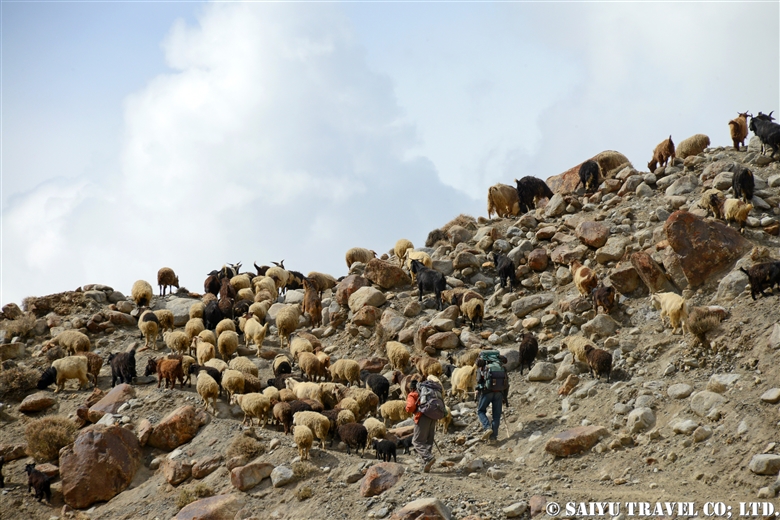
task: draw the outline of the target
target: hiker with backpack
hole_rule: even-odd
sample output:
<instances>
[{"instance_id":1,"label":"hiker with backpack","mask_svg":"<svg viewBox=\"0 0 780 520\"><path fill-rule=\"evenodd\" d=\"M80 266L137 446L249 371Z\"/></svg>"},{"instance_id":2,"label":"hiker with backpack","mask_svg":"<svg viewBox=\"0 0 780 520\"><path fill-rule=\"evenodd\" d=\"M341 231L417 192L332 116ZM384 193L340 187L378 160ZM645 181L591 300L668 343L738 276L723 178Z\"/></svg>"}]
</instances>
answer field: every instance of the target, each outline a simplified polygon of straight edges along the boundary
<instances>
[{"instance_id":1,"label":"hiker with backpack","mask_svg":"<svg viewBox=\"0 0 780 520\"><path fill-rule=\"evenodd\" d=\"M497 440L502 410L502 404L508 404L507 400L509 385L508 376L504 364L508 361L495 350L481 352L476 364L478 368L477 385L477 415L484 431L481 437L482 440ZM492 423L488 421L486 413L489 405L491 407Z\"/></svg>"},{"instance_id":2,"label":"hiker with backpack","mask_svg":"<svg viewBox=\"0 0 780 520\"><path fill-rule=\"evenodd\" d=\"M418 382L414 379L410 384L411 391L408 396L405 409L407 413L414 414L415 427L412 440L412 444L423 462L423 472L429 473L436 460L432 451L433 447L436 422L446 415L446 408L444 403L441 385L434 381L427 381Z\"/></svg>"}]
</instances>

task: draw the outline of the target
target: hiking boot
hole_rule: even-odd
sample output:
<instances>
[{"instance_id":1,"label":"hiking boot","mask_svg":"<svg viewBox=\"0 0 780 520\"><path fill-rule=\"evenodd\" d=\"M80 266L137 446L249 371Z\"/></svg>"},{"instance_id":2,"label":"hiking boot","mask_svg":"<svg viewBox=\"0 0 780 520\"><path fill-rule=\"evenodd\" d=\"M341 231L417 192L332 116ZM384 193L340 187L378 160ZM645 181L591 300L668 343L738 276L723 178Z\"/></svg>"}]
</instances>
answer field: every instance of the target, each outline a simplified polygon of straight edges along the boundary
<instances>
[{"instance_id":1,"label":"hiking boot","mask_svg":"<svg viewBox=\"0 0 780 520\"><path fill-rule=\"evenodd\" d=\"M484 431L480 437L481 440L484 441L488 440L492 435L493 437L493 431L490 429L486 429L488 430L484 430Z\"/></svg>"},{"instance_id":2,"label":"hiking boot","mask_svg":"<svg viewBox=\"0 0 780 520\"><path fill-rule=\"evenodd\" d=\"M434 464L436 460L436 458L435 457L431 457L425 464L423 467L423 472L425 473L429 473Z\"/></svg>"}]
</instances>

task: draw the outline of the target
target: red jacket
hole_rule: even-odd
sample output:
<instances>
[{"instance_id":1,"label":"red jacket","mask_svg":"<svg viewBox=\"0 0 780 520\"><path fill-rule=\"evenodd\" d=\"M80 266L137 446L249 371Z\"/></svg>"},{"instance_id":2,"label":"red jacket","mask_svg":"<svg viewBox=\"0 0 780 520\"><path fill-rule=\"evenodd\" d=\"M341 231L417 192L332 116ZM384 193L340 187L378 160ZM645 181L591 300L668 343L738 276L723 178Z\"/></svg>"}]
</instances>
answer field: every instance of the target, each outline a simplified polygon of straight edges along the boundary
<instances>
[{"instance_id":1,"label":"red jacket","mask_svg":"<svg viewBox=\"0 0 780 520\"><path fill-rule=\"evenodd\" d=\"M419 398L419 394L417 391L413 391L408 394L405 409L406 413L414 414L414 420L415 424L418 423L419 418L422 413L417 410L417 405Z\"/></svg>"}]
</instances>

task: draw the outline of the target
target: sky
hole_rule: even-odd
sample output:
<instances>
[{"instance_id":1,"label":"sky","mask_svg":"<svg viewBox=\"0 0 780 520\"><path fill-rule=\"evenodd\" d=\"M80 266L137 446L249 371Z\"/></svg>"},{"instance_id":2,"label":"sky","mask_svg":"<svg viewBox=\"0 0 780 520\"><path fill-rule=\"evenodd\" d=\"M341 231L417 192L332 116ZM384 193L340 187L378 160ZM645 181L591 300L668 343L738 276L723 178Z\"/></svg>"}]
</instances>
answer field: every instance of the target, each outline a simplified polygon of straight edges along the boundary
<instances>
[{"instance_id":1,"label":"sky","mask_svg":"<svg viewBox=\"0 0 780 520\"><path fill-rule=\"evenodd\" d=\"M129 295L133 281L143 278L155 286L157 269L171 266L189 290L200 292L207 272L240 260L246 268L284 259L288 269L346 275L345 251L355 245L386 253L400 237L422 246L428 233L461 213L485 217L487 187L528 175L547 179L606 149L619 150L643 171L656 144L671 135L675 143L695 133L707 133L714 146L731 145L727 122L741 112L780 111L780 5L776 2L693 3L617 2L448 3L404 2L341 3L69 2L2 2L0 6L0 305L100 282Z\"/></svg>"}]
</instances>

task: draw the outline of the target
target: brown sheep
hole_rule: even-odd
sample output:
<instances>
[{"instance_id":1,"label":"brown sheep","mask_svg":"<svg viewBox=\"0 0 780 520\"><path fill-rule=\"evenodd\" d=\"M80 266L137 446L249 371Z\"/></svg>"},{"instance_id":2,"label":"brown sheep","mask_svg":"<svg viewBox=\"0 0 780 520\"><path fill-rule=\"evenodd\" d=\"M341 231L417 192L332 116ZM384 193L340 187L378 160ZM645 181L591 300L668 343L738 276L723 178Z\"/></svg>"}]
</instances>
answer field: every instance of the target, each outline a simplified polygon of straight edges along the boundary
<instances>
[{"instance_id":1,"label":"brown sheep","mask_svg":"<svg viewBox=\"0 0 780 520\"><path fill-rule=\"evenodd\" d=\"M498 217L503 218L511 216L517 216L520 212L518 192L515 188L504 184L497 184L488 188L488 199L487 204L488 218L492 218L492 213L496 213Z\"/></svg>"},{"instance_id":2,"label":"brown sheep","mask_svg":"<svg viewBox=\"0 0 780 520\"><path fill-rule=\"evenodd\" d=\"M675 148L670 134L668 139L663 141L656 146L653 152L653 156L651 160L648 164L648 167L651 173L655 171L658 165L665 167L668 161L675 159Z\"/></svg>"},{"instance_id":3,"label":"brown sheep","mask_svg":"<svg viewBox=\"0 0 780 520\"><path fill-rule=\"evenodd\" d=\"M158 284L160 291L160 296L164 296L167 288L169 293L173 290L169 287L175 287L179 290L179 280L172 269L168 267L163 267L158 271L157 278Z\"/></svg>"}]
</instances>

